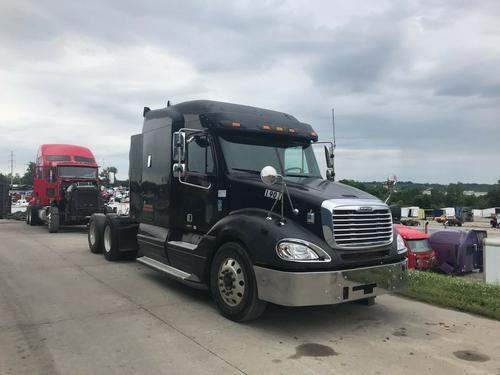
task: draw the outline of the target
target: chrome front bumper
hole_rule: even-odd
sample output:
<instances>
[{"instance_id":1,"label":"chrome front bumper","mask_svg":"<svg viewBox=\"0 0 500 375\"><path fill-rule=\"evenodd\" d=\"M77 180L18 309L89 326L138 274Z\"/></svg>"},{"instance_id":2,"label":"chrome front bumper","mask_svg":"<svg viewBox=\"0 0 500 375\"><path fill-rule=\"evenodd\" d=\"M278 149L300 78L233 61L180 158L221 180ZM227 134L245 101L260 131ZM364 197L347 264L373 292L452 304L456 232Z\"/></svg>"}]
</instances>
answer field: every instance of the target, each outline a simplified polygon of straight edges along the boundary
<instances>
[{"instance_id":1,"label":"chrome front bumper","mask_svg":"<svg viewBox=\"0 0 500 375\"><path fill-rule=\"evenodd\" d=\"M371 297L400 289L406 280L407 260L397 263L342 271L310 272L289 272L274 270L257 266L253 266L256 278L259 299L280 305L291 306L303 306L337 304Z\"/></svg>"}]
</instances>

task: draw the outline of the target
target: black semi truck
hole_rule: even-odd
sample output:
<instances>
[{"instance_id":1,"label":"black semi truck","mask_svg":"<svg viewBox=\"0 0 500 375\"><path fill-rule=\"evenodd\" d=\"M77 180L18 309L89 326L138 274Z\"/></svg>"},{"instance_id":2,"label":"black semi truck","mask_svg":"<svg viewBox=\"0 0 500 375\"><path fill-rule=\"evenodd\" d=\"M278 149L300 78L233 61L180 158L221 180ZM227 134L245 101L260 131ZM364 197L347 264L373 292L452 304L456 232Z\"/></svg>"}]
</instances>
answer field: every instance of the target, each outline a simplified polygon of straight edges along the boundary
<instances>
[{"instance_id":1,"label":"black semi truck","mask_svg":"<svg viewBox=\"0 0 500 375\"><path fill-rule=\"evenodd\" d=\"M90 250L95 253L103 252L107 260L114 261L126 256L136 257L137 261L193 287L209 289L220 312L229 319L243 321L257 318L264 310L267 302L290 306L323 305L359 300L372 304L376 295L399 288L404 283L406 267L406 249L393 230L391 211L385 203L367 193L334 181L334 172L329 168L326 179L322 178L313 149L319 138L312 127L285 113L252 107L212 101L201 100L182 103L155 110L145 107L142 133L131 136L129 177L130 181L130 216L122 217L112 214L93 214L89 223L88 239ZM332 148L324 146L327 165L331 168Z\"/></svg>"}]
</instances>

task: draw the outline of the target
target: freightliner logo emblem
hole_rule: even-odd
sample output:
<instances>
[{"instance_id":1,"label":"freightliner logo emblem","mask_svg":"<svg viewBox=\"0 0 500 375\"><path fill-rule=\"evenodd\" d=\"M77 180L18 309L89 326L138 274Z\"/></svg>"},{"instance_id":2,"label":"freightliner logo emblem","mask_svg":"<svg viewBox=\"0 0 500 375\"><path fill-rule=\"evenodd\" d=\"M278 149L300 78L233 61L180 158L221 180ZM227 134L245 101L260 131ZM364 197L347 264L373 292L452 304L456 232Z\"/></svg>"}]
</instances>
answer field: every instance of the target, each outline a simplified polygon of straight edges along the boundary
<instances>
[{"instance_id":1,"label":"freightliner logo emblem","mask_svg":"<svg viewBox=\"0 0 500 375\"><path fill-rule=\"evenodd\" d=\"M359 207L358 211L361 212L369 212L373 211L373 208L371 207Z\"/></svg>"}]
</instances>

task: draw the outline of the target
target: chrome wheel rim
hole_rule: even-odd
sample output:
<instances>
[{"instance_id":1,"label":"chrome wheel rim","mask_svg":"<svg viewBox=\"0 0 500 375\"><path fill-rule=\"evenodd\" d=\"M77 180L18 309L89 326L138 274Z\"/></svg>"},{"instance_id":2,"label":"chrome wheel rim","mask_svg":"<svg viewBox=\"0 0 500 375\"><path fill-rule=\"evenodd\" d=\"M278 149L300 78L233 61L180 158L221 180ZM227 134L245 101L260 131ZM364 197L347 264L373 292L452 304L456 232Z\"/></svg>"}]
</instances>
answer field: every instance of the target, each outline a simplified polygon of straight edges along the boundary
<instances>
[{"instance_id":1,"label":"chrome wheel rim","mask_svg":"<svg viewBox=\"0 0 500 375\"><path fill-rule=\"evenodd\" d=\"M95 223L93 220L90 224L89 231L89 237L90 243L92 246L95 245L96 237L96 232L95 234L96 227Z\"/></svg>"},{"instance_id":2,"label":"chrome wheel rim","mask_svg":"<svg viewBox=\"0 0 500 375\"><path fill-rule=\"evenodd\" d=\"M105 228L104 235L104 248L106 252L110 252L111 250L111 242L112 244L111 236L111 230L109 225L108 224Z\"/></svg>"},{"instance_id":3,"label":"chrome wheel rim","mask_svg":"<svg viewBox=\"0 0 500 375\"><path fill-rule=\"evenodd\" d=\"M218 285L220 294L225 303L232 307L239 305L243 299L245 291L246 285L243 269L236 259L228 258L220 265L218 276Z\"/></svg>"}]
</instances>

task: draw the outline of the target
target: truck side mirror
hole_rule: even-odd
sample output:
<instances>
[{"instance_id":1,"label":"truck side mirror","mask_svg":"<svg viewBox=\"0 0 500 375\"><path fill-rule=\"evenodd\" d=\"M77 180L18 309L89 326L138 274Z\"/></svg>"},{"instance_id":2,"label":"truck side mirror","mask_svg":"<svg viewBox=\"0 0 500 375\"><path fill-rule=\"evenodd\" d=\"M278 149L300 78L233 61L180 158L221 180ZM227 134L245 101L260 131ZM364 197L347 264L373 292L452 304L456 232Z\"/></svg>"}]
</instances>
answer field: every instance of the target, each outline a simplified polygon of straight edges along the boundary
<instances>
[{"instance_id":1,"label":"truck side mirror","mask_svg":"<svg viewBox=\"0 0 500 375\"><path fill-rule=\"evenodd\" d=\"M185 133L183 132L174 132L173 135L172 147L173 153L173 159L174 161L179 163L183 163L185 159L186 139Z\"/></svg>"},{"instance_id":2,"label":"truck side mirror","mask_svg":"<svg viewBox=\"0 0 500 375\"><path fill-rule=\"evenodd\" d=\"M324 148L326 163L328 168L331 169L333 168L333 154L328 146L325 145Z\"/></svg>"},{"instance_id":3,"label":"truck side mirror","mask_svg":"<svg viewBox=\"0 0 500 375\"><path fill-rule=\"evenodd\" d=\"M278 174L275 168L271 166L266 166L261 170L260 175L262 181L265 185L270 186L274 185L277 181L278 177Z\"/></svg>"},{"instance_id":4,"label":"truck side mirror","mask_svg":"<svg viewBox=\"0 0 500 375\"><path fill-rule=\"evenodd\" d=\"M115 173L113 172L108 172L108 179L110 184L114 184L116 180L115 175Z\"/></svg>"},{"instance_id":5,"label":"truck side mirror","mask_svg":"<svg viewBox=\"0 0 500 375\"><path fill-rule=\"evenodd\" d=\"M174 163L172 169L174 178L180 178L185 177L186 173L186 167L184 163Z\"/></svg>"}]
</instances>

